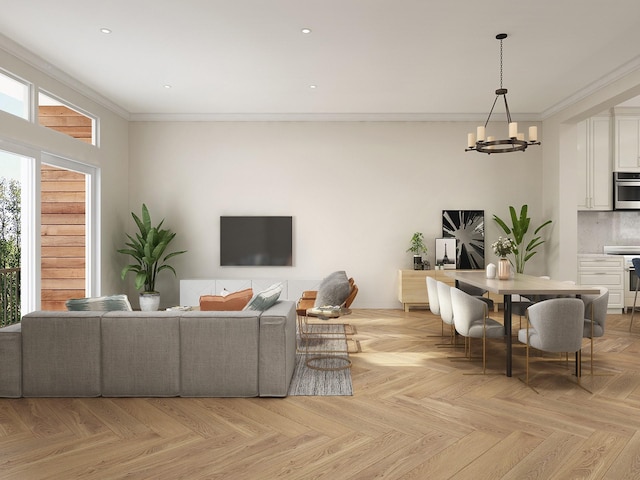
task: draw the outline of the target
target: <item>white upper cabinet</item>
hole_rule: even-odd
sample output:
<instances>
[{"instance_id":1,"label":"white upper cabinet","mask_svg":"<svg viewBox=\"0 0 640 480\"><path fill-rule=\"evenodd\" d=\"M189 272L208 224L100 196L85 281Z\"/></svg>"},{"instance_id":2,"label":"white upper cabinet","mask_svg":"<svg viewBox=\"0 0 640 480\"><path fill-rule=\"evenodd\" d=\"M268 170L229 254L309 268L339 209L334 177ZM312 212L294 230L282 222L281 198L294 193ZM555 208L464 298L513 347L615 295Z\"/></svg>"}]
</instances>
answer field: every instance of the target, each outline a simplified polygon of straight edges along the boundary
<instances>
[{"instance_id":1,"label":"white upper cabinet","mask_svg":"<svg viewBox=\"0 0 640 480\"><path fill-rule=\"evenodd\" d=\"M578 166L577 170L578 184L578 193L577 204L579 210L613 210L612 187L612 162L610 137L611 131L611 117L607 116L590 118L578 124Z\"/></svg>"},{"instance_id":2,"label":"white upper cabinet","mask_svg":"<svg viewBox=\"0 0 640 480\"><path fill-rule=\"evenodd\" d=\"M640 110L636 108L620 109L615 109L615 171L640 172Z\"/></svg>"}]
</instances>

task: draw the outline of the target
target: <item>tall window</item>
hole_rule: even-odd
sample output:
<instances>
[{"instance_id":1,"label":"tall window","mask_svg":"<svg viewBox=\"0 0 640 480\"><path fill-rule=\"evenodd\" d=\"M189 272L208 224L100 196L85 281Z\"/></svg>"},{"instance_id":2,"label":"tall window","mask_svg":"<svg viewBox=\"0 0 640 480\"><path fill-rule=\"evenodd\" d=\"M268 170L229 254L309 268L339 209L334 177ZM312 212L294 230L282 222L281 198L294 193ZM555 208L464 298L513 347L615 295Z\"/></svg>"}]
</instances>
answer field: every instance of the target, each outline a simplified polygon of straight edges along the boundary
<instances>
[{"instance_id":1,"label":"tall window","mask_svg":"<svg viewBox=\"0 0 640 480\"><path fill-rule=\"evenodd\" d=\"M20 321L21 305L21 188L20 174L21 170L20 157L0 150L0 327Z\"/></svg>"}]
</instances>

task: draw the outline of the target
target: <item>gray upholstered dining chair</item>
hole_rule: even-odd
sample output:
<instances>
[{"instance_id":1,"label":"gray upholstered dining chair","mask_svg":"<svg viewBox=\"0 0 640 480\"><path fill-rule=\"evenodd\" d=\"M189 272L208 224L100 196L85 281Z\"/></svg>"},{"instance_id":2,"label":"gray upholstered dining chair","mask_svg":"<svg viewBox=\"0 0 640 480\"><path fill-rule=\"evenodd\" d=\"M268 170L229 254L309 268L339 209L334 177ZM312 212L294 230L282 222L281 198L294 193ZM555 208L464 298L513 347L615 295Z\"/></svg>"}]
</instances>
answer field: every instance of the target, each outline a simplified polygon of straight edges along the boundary
<instances>
[{"instance_id":1,"label":"gray upholstered dining chair","mask_svg":"<svg viewBox=\"0 0 640 480\"><path fill-rule=\"evenodd\" d=\"M484 296L488 291L462 282L458 282L457 288L470 295L479 299L487 304L488 310L494 310L494 304L493 300L488 297Z\"/></svg>"},{"instance_id":2,"label":"gray upholstered dining chair","mask_svg":"<svg viewBox=\"0 0 640 480\"><path fill-rule=\"evenodd\" d=\"M468 294L457 288L451 288L450 293L453 315L455 329L461 336L465 337L465 342L468 346L467 350L469 358L471 357L471 339L474 338L482 339L482 364L483 368L482 373L486 373L486 342L487 338L499 338L504 339L505 335L505 330L504 325L493 319L488 317L488 308L486 303L479 299Z\"/></svg>"},{"instance_id":3,"label":"gray upholstered dining chair","mask_svg":"<svg viewBox=\"0 0 640 480\"><path fill-rule=\"evenodd\" d=\"M582 300L574 298L555 298L536 303L527 309L527 323L526 328L520 329L518 333L518 339L521 343L526 344L526 375L525 383L533 390L538 393L529 383L529 369L530 349L534 348L541 351L559 353L576 353L576 368L577 384L582 388L589 391L580 384L581 351L584 327L584 304Z\"/></svg>"},{"instance_id":4,"label":"gray upholstered dining chair","mask_svg":"<svg viewBox=\"0 0 640 480\"><path fill-rule=\"evenodd\" d=\"M585 315L583 331L583 338L590 338L590 371L593 376L593 346L595 337L600 337L604 336L609 295L609 290L605 287L600 287L600 294L596 295L582 295L581 298L585 307Z\"/></svg>"}]
</instances>

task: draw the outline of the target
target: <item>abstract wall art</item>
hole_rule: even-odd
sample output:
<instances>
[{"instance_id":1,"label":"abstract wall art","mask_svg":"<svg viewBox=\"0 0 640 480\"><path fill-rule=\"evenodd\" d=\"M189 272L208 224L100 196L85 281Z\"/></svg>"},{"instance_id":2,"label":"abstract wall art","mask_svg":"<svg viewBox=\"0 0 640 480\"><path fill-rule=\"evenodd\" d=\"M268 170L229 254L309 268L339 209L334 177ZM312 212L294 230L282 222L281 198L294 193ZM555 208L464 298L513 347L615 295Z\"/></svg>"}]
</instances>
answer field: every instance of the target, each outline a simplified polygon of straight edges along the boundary
<instances>
[{"instance_id":1,"label":"abstract wall art","mask_svg":"<svg viewBox=\"0 0 640 480\"><path fill-rule=\"evenodd\" d=\"M442 223L442 234L444 238L456 238L456 261L458 269L484 269L485 265L484 256L484 210L443 210Z\"/></svg>"}]
</instances>

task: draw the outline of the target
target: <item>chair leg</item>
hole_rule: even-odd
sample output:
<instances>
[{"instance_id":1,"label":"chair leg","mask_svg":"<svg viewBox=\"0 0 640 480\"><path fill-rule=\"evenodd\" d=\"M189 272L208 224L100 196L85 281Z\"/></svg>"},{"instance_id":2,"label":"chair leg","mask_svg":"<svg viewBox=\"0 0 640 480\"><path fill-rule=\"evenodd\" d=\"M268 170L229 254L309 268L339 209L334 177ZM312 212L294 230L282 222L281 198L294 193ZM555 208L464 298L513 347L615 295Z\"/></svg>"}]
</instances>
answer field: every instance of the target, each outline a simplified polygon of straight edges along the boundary
<instances>
[{"instance_id":1,"label":"chair leg","mask_svg":"<svg viewBox=\"0 0 640 480\"><path fill-rule=\"evenodd\" d=\"M631 332L636 307L636 303L638 292L638 288L640 285L640 279L639 279L636 284L636 288L635 292L631 318L630 322L629 331Z\"/></svg>"},{"instance_id":2,"label":"chair leg","mask_svg":"<svg viewBox=\"0 0 640 480\"><path fill-rule=\"evenodd\" d=\"M529 386L529 352L530 348L528 342L526 345L526 385Z\"/></svg>"}]
</instances>

